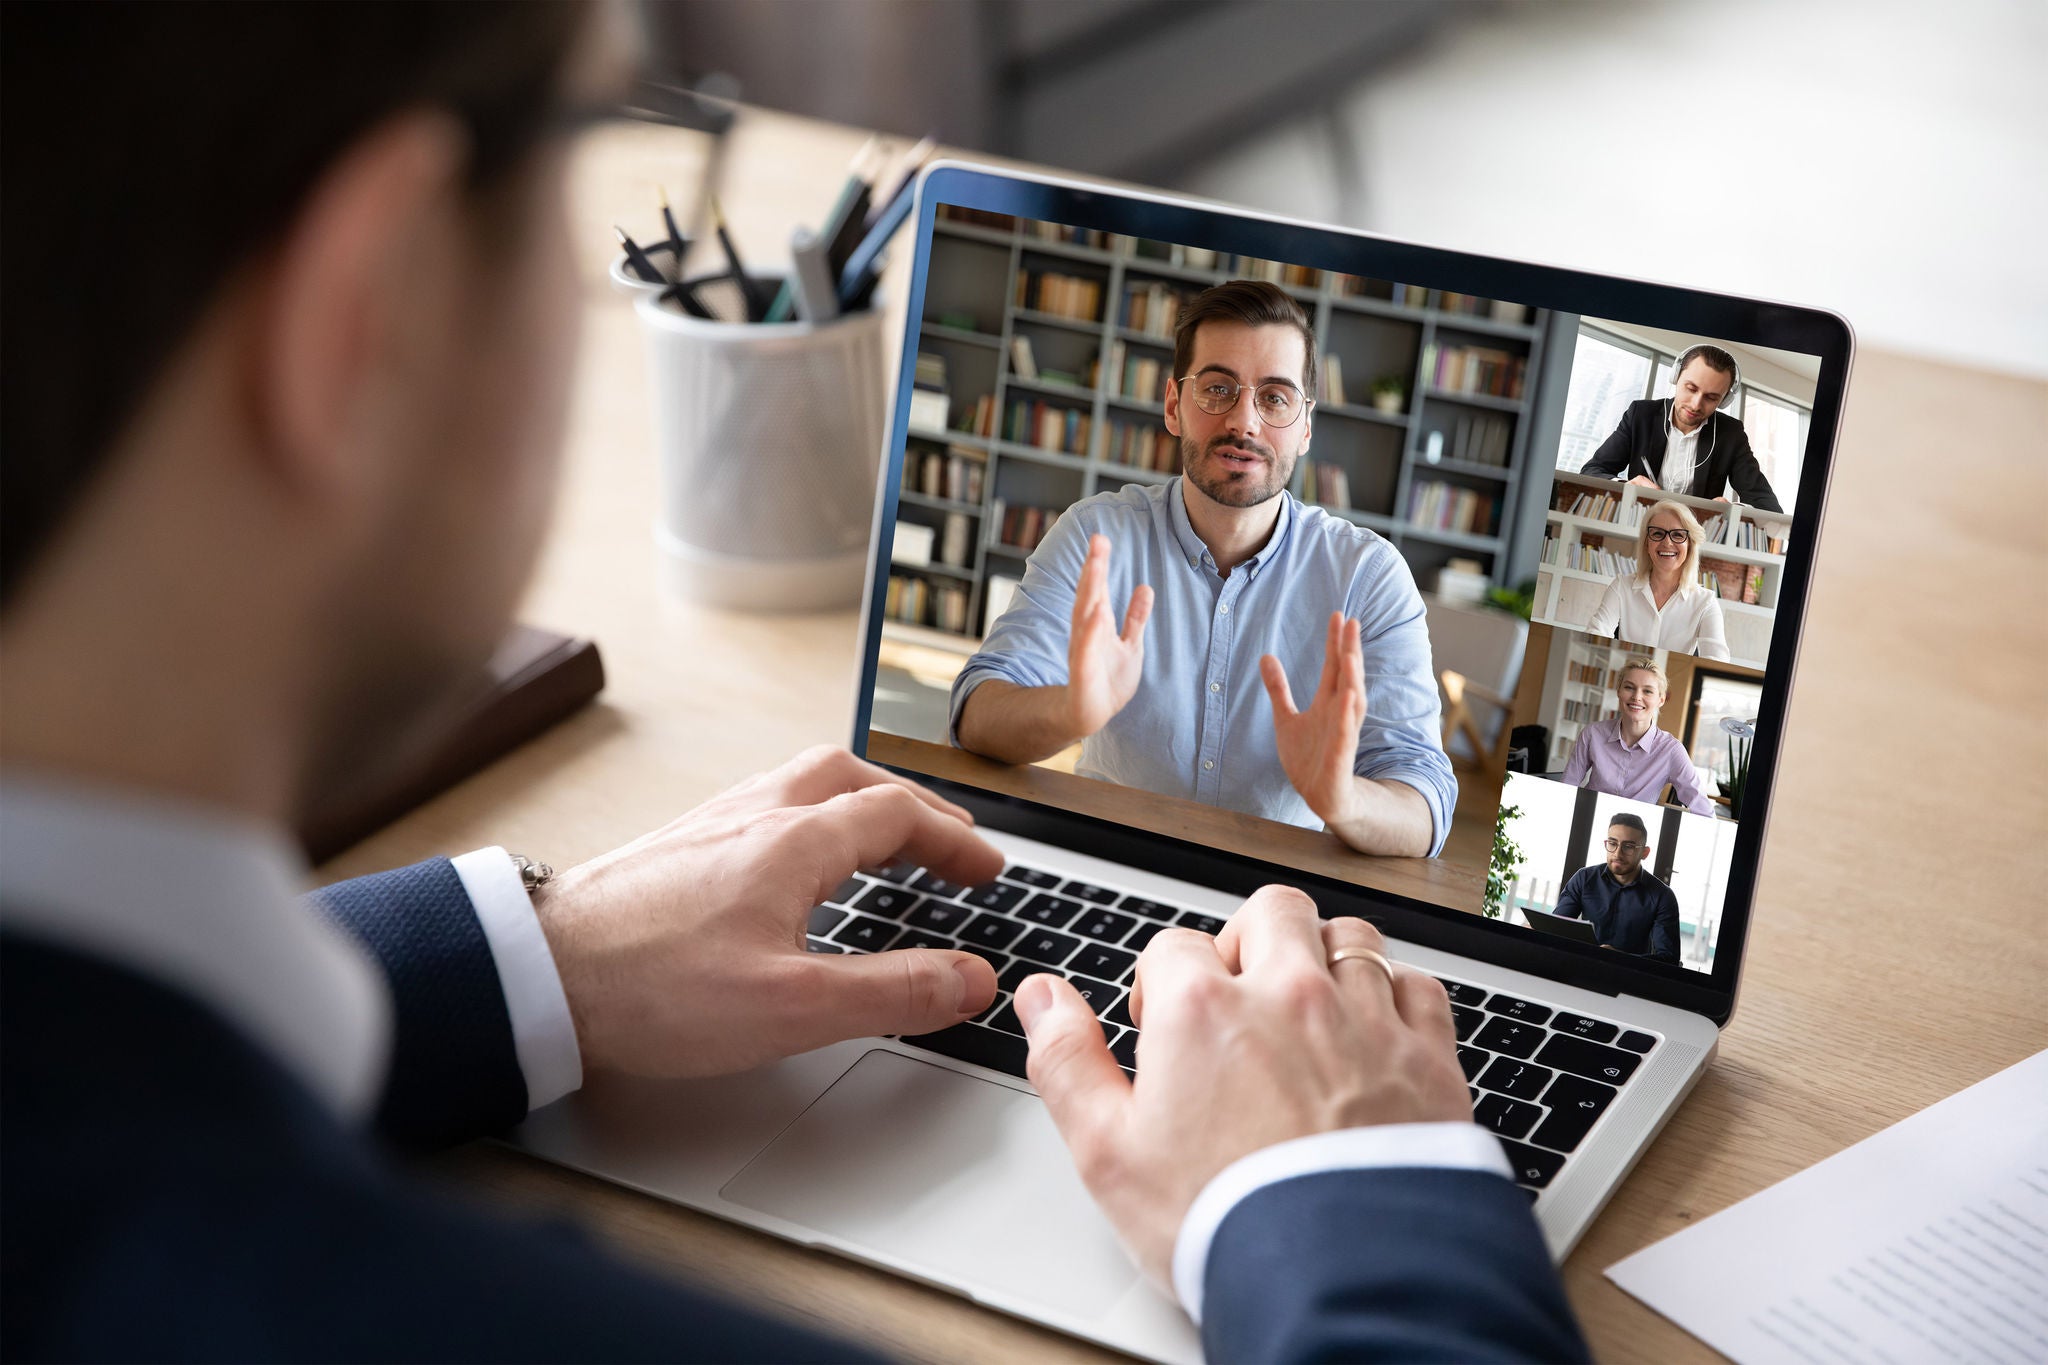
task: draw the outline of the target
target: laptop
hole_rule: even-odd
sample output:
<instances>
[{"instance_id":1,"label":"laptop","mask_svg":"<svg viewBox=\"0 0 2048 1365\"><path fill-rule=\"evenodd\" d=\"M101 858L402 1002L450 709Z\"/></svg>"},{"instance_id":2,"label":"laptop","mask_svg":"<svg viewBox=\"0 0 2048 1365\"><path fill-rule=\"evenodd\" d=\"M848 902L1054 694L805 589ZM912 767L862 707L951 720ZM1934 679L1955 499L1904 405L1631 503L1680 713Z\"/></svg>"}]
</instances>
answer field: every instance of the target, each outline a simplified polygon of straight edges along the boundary
<instances>
[{"instance_id":1,"label":"laptop","mask_svg":"<svg viewBox=\"0 0 2048 1365\"><path fill-rule=\"evenodd\" d=\"M1467 254L1204 203L943 162L922 172L911 227L908 303L891 424L880 461L852 748L965 805L1008 861L997 882L962 888L906 864L860 870L812 913L812 950L859 953L938 945L983 953L1003 988L985 1015L936 1035L850 1041L739 1076L671 1084L603 1078L525 1121L513 1140L528 1151L662 1198L935 1285L1002 1311L1150 1360L1199 1361L1200 1338L1174 1302L1141 1279L1085 1193L1030 1083L1009 993L1031 971L1061 971L1092 1001L1120 1062L1139 1065L1129 990L1144 943L1169 924L1214 934L1254 888L1275 881L1304 888L1327 916L1362 916L1382 929L1392 958L1439 977L1451 997L1477 1121L1498 1136L1554 1255L1563 1259L1708 1065L1735 1002L1853 342L1844 320L1824 311ZM1406 682L1444 709L1411 730L1410 743L1438 744L1457 788L1438 856L1387 858L1360 853L1284 804L1201 786L1192 753L1135 776L1100 746L1007 765L959 747L951 695L988 655L1016 647L1033 602L1060 590L1047 547L1100 500L1180 497L1178 450L1161 425L1178 307L1209 284L1267 280L1295 300L1320 343L1309 444L1290 477L1285 534L1329 536L1366 554L1421 608L1431 649ZM1630 642L1603 615L1610 594L1631 591L1648 526L1695 525L1684 626ZM1690 802L1664 803L1623 770L1652 752L1689 770ZM1653 736L1616 701L1619 675L1647 667L1664 685ZM1576 939L1538 931L1574 880L1602 904ZM1538 775L1611 749L1585 786ZM1535 761L1508 773L1509 730ZM1147 675L1144 686L1190 691L1200 682Z\"/></svg>"}]
</instances>

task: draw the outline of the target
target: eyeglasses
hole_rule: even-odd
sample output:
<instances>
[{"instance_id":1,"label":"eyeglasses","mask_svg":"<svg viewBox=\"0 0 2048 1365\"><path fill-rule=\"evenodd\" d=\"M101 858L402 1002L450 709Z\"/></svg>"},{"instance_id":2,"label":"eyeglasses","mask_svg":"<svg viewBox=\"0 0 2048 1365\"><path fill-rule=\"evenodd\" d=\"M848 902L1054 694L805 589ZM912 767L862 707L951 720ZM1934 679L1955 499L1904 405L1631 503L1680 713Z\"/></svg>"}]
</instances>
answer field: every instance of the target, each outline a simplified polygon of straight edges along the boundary
<instances>
[{"instance_id":1,"label":"eyeglasses","mask_svg":"<svg viewBox=\"0 0 2048 1365\"><path fill-rule=\"evenodd\" d=\"M1286 428L1295 423L1313 404L1299 388L1289 383L1275 381L1260 384L1255 388L1254 409L1261 424L1277 428ZM1233 411L1243 390L1247 387L1217 371L1205 370L1196 375L1181 378L1178 383L1194 382L1193 399L1201 410L1212 415L1221 415Z\"/></svg>"},{"instance_id":2,"label":"eyeglasses","mask_svg":"<svg viewBox=\"0 0 2048 1365\"><path fill-rule=\"evenodd\" d=\"M1636 841L1617 841L1609 837L1603 844L1608 852L1625 851L1632 853L1640 851L1644 845Z\"/></svg>"},{"instance_id":3,"label":"eyeglasses","mask_svg":"<svg viewBox=\"0 0 2048 1365\"><path fill-rule=\"evenodd\" d=\"M1646 534L1650 542L1660 544L1667 542L1688 543L1690 538L1689 531L1683 528L1670 529L1651 527Z\"/></svg>"}]
</instances>

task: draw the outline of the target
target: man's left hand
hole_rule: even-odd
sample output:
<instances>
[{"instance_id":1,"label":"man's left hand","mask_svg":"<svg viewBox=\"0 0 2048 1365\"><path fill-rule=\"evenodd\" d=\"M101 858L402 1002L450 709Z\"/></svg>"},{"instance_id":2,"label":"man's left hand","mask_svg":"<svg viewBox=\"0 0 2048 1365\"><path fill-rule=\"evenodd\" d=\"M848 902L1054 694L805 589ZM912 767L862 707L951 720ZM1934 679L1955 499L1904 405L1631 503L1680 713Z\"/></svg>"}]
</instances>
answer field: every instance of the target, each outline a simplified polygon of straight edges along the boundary
<instances>
[{"instance_id":1,"label":"man's left hand","mask_svg":"<svg viewBox=\"0 0 2048 1365\"><path fill-rule=\"evenodd\" d=\"M1325 661L1315 696L1306 711L1297 711L1281 660L1270 654L1260 658L1261 673L1273 707L1278 754L1290 782L1316 815L1332 827L1348 823L1355 815L1359 797L1353 769L1367 706L1359 623L1334 611L1329 618Z\"/></svg>"}]
</instances>

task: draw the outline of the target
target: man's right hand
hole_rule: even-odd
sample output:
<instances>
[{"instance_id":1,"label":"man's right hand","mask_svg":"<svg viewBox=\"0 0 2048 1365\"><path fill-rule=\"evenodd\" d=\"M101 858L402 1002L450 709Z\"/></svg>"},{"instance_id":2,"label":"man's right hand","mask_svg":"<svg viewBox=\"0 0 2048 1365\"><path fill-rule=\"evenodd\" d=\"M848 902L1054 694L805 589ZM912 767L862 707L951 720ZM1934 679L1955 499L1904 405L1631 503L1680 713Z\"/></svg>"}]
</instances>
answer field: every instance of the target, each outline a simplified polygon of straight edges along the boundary
<instances>
[{"instance_id":1,"label":"man's right hand","mask_svg":"<svg viewBox=\"0 0 2048 1365\"><path fill-rule=\"evenodd\" d=\"M1077 586L1069 636L1067 698L1068 718L1076 738L1091 737L1122 709L1134 694L1142 675L1144 656L1144 632L1155 598L1151 586L1140 584L1132 590L1122 629L1119 633L1108 595L1108 573L1112 544L1104 534L1091 535L1088 554Z\"/></svg>"},{"instance_id":2,"label":"man's right hand","mask_svg":"<svg viewBox=\"0 0 2048 1365\"><path fill-rule=\"evenodd\" d=\"M1638 475L1633 477L1628 481L1630 484L1648 487L1654 489L1661 489L1661 485L1654 480L1645 476Z\"/></svg>"},{"instance_id":3,"label":"man's right hand","mask_svg":"<svg viewBox=\"0 0 2048 1365\"><path fill-rule=\"evenodd\" d=\"M1370 959L1327 963L1339 948L1385 949L1377 929L1354 917L1319 923L1313 903L1299 891L1271 885L1254 894L1215 940L1190 929L1167 929L1155 936L1139 959L1132 1009L1143 1009L1136 1081L1131 1082L1108 1051L1097 1018L1072 985L1056 975L1035 975L1021 984L1014 1003L1031 1039L1028 1073L1075 1158L1082 1179L1150 1278L1171 1293L1171 1256L1186 1212L1205 1185L1232 1162L1268 1146L1321 1132L1371 1125L1471 1119L1468 1090L1455 1054L1455 1030L1444 987L1429 975L1397 964L1392 980Z\"/></svg>"}]
</instances>

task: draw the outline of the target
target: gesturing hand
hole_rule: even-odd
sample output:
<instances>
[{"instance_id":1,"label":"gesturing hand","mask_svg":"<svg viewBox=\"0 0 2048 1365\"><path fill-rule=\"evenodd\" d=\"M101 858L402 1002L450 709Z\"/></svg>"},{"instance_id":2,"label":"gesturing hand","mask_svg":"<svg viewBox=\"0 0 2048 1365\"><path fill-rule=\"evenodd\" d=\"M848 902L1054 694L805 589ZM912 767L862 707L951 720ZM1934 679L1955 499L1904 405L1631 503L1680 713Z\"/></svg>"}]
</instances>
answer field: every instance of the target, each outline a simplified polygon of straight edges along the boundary
<instances>
[{"instance_id":1,"label":"gesturing hand","mask_svg":"<svg viewBox=\"0 0 2048 1365\"><path fill-rule=\"evenodd\" d=\"M1319 923L1313 904L1301 892L1271 885L1254 894L1214 941L1193 930L1168 928L1154 937L1137 962L1143 1000L1136 1081L1129 1081L1108 1050L1097 1018L1072 985L1056 975L1035 975L1021 984L1014 1003L1030 1038L1028 1073L1074 1156L1081 1178L1154 1282L1170 1288L1169 1260L1183 1219L1200 1189L1232 1162L1275 1143L1337 1129L1385 1123L1470 1120L1468 1092L1455 1053L1455 1029L1444 988L1427 974L1396 965L1392 979L1369 959L1326 964L1329 953L1344 947L1385 951L1378 930L1359 918Z\"/></svg>"},{"instance_id":2,"label":"gesturing hand","mask_svg":"<svg viewBox=\"0 0 2048 1365\"><path fill-rule=\"evenodd\" d=\"M1067 686L1070 729L1081 738L1095 734L1131 699L1141 678L1144 658L1144 632L1155 598L1150 585L1139 585L1132 590L1121 635L1116 628L1107 588L1111 543L1105 535L1091 535L1088 554L1076 591L1069 641Z\"/></svg>"},{"instance_id":3,"label":"gesturing hand","mask_svg":"<svg viewBox=\"0 0 2048 1365\"><path fill-rule=\"evenodd\" d=\"M902 856L964 885L992 880L1002 867L1002 854L974 833L968 812L839 748L821 747L741 784L640 840L568 870L539 894L535 905L563 982L586 1068L670 1077L735 1071L844 1039L886 1033L920 1033L952 1025L986 1007L996 990L988 962L969 953L920 949L868 955L818 955L804 951L807 912L858 867L877 866Z\"/></svg>"},{"instance_id":4,"label":"gesturing hand","mask_svg":"<svg viewBox=\"0 0 2048 1365\"><path fill-rule=\"evenodd\" d=\"M1358 799L1353 767L1367 704L1358 621L1333 611L1328 622L1325 660L1316 693L1307 711L1297 711L1281 660L1270 654L1260 658L1261 673L1273 708L1278 755L1291 783L1316 815L1332 826L1350 820Z\"/></svg>"}]
</instances>

